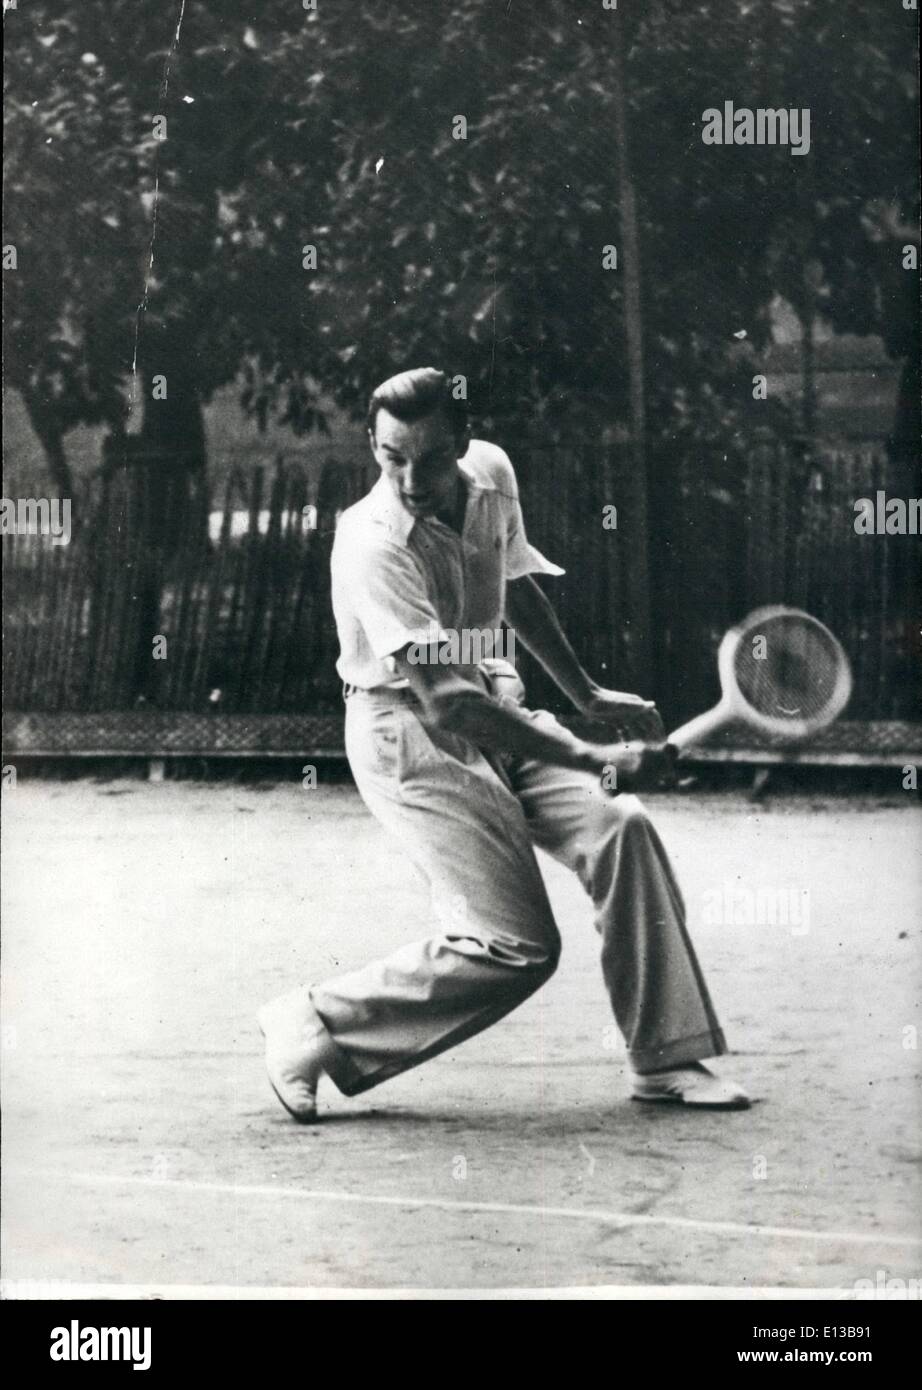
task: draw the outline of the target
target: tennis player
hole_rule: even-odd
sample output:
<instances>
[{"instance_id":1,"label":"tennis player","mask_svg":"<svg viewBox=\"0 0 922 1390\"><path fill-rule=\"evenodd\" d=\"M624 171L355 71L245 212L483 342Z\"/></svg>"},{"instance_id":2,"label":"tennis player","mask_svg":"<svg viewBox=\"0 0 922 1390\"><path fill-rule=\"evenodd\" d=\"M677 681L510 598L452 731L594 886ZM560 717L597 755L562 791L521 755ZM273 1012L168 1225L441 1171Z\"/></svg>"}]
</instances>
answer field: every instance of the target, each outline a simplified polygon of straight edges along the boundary
<instances>
[{"instance_id":1,"label":"tennis player","mask_svg":"<svg viewBox=\"0 0 922 1390\"><path fill-rule=\"evenodd\" d=\"M563 573L528 543L511 462L501 448L470 437L466 411L443 372L426 368L402 372L379 385L370 401L367 433L382 475L368 494L340 518L332 555L332 590L346 708L346 752L365 804L430 882L433 919L427 936L351 973L298 988L266 1005L259 1013L269 1078L280 1102L298 1122L316 1120L318 1082L325 1073L347 1096L363 1092L476 1034L520 1004L551 976L559 959L561 941L535 855L538 845L576 873L591 901L601 942L601 971L615 1019L626 1041L631 1093L636 1100L725 1109L748 1107L746 1092L701 1064L727 1048L688 934L682 897L663 845L631 788L658 771L667 758L662 747L620 742L593 746L569 733L549 712L528 710L515 669L503 658L461 661L474 650L469 635L496 631L504 620L583 716L616 722L648 704L635 695L602 688L584 672L535 576Z\"/></svg>"}]
</instances>

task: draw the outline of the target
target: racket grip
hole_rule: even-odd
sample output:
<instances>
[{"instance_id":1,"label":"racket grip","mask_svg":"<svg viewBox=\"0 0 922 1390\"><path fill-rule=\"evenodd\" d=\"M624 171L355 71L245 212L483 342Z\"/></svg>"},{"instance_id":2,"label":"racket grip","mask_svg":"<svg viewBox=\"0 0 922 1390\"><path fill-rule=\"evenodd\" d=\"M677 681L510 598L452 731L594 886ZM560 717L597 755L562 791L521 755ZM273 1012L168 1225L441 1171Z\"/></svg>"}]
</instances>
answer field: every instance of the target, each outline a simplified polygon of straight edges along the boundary
<instances>
[{"instance_id":1,"label":"racket grip","mask_svg":"<svg viewBox=\"0 0 922 1390\"><path fill-rule=\"evenodd\" d=\"M728 715L724 706L720 704L712 709L687 722L669 735L668 743L678 755L691 747L702 743L712 734L728 723Z\"/></svg>"}]
</instances>

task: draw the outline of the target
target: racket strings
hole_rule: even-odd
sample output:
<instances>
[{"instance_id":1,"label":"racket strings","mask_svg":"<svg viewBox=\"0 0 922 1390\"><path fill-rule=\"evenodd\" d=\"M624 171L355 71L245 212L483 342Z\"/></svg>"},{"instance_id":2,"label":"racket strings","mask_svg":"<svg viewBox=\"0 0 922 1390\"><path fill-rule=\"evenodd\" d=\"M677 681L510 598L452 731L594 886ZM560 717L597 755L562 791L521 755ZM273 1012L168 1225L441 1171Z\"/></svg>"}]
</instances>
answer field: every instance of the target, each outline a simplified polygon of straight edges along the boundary
<instances>
[{"instance_id":1,"label":"racket strings","mask_svg":"<svg viewBox=\"0 0 922 1390\"><path fill-rule=\"evenodd\" d=\"M793 615L786 615L763 624L758 630L745 634L737 646L734 661L734 673L740 694L757 714L772 719L812 720L823 716L835 698L839 683L840 659L837 647L822 628Z\"/></svg>"}]
</instances>

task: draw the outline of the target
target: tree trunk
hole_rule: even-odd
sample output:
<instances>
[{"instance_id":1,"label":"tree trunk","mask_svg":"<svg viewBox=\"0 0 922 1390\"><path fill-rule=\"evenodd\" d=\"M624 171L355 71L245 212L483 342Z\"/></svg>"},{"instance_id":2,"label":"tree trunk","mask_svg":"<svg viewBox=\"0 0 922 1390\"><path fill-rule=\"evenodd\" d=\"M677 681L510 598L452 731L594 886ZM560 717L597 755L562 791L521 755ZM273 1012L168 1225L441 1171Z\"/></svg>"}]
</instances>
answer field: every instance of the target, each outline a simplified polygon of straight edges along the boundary
<instances>
[{"instance_id":1,"label":"tree trunk","mask_svg":"<svg viewBox=\"0 0 922 1390\"><path fill-rule=\"evenodd\" d=\"M143 412L140 434L141 448L139 461L144 468L149 514L151 543L168 555L182 543L182 539L195 533L190 508L194 493L199 490L206 470L206 445L202 404L194 362L183 346L166 335L151 335L145 347L144 359L146 367L142 380ZM164 378L165 399L154 399L153 376Z\"/></svg>"},{"instance_id":2,"label":"tree trunk","mask_svg":"<svg viewBox=\"0 0 922 1390\"><path fill-rule=\"evenodd\" d=\"M615 160L618 184L619 228L624 285L625 333L629 380L633 472L630 517L631 524L628 607L631 630L628 645L633 657L631 673L636 689L649 695L653 673L648 547L649 543L643 328L640 245L635 192L630 163L627 124L627 105L620 33L612 47L612 66Z\"/></svg>"},{"instance_id":3,"label":"tree trunk","mask_svg":"<svg viewBox=\"0 0 922 1390\"><path fill-rule=\"evenodd\" d=\"M23 391L22 396L32 428L42 447L53 487L59 498L72 498L72 478L63 445L63 434L57 427L38 395L30 391Z\"/></svg>"},{"instance_id":4,"label":"tree trunk","mask_svg":"<svg viewBox=\"0 0 922 1390\"><path fill-rule=\"evenodd\" d=\"M154 659L154 638L175 635L161 632L161 614L164 586L171 560L177 572L196 560L207 541L206 447L202 403L193 363L174 338L148 331L141 373L143 412L139 435L109 440L108 467L112 481L112 514L105 522L112 540L112 550L100 558L100 611L120 612L122 628L114 637L99 632L99 642L113 652L110 675L106 681L107 701L120 704L159 703L162 675L179 656L168 644L164 663ZM153 375L165 377L166 399L153 399Z\"/></svg>"},{"instance_id":5,"label":"tree trunk","mask_svg":"<svg viewBox=\"0 0 922 1390\"><path fill-rule=\"evenodd\" d=\"M808 448L812 451L816 443L817 427L816 351L815 347L816 313L814 297L808 291L804 296L801 313L802 341L801 345L802 363L802 395L801 408L802 428Z\"/></svg>"}]
</instances>

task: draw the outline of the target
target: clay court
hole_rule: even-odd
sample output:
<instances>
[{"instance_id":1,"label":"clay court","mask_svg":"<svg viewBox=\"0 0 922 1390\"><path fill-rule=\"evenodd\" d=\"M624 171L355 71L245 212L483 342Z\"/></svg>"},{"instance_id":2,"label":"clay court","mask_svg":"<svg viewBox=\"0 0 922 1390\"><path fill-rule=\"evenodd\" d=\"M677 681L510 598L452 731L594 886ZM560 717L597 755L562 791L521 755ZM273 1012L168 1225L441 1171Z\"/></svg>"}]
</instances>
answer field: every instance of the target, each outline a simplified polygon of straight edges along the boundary
<instances>
[{"instance_id":1,"label":"clay court","mask_svg":"<svg viewBox=\"0 0 922 1390\"><path fill-rule=\"evenodd\" d=\"M919 803L893 772L893 794L859 797L784 795L756 805L734 792L648 798L684 885L694 936L735 1056L720 1061L760 1100L748 1113L706 1114L632 1103L597 968L597 940L581 890L561 868L543 860L566 948L559 974L510 1018L444 1056L352 1101L322 1090L323 1123L307 1129L291 1124L268 1091L253 1014L260 1001L288 986L346 969L427 929L427 893L343 781L302 791L299 779L259 785L28 780L4 795L4 1279L22 1292L55 1282L184 1296L205 1291L329 1296L333 1290L490 1290L615 1289L636 1297L644 1287L842 1290L852 1298L856 1279L918 1279L922 1273L919 1051L914 1044L920 981ZM728 884L763 892L757 922L714 907ZM788 921L766 921L767 904L798 901L809 909Z\"/></svg>"}]
</instances>

